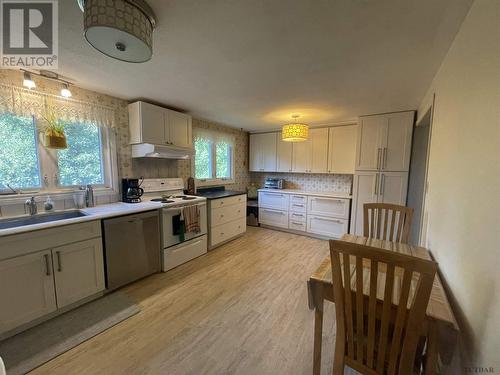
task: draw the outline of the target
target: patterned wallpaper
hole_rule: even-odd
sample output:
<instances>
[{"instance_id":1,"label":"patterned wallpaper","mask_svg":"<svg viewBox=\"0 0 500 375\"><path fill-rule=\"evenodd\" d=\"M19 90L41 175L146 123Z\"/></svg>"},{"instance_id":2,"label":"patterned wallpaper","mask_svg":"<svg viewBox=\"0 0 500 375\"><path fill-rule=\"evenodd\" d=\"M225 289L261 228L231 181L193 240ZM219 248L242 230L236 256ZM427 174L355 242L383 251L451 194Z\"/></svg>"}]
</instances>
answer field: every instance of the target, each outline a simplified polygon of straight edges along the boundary
<instances>
[{"instance_id":1,"label":"patterned wallpaper","mask_svg":"<svg viewBox=\"0 0 500 375\"><path fill-rule=\"evenodd\" d=\"M336 174L332 175L328 174L306 174L284 173L273 173L251 172L251 182L256 183L259 187L263 187L265 178L268 177L285 179L285 184L284 188L289 189L298 189L310 191L321 191L338 192L351 194L352 187L353 175L347 174Z\"/></svg>"}]
</instances>

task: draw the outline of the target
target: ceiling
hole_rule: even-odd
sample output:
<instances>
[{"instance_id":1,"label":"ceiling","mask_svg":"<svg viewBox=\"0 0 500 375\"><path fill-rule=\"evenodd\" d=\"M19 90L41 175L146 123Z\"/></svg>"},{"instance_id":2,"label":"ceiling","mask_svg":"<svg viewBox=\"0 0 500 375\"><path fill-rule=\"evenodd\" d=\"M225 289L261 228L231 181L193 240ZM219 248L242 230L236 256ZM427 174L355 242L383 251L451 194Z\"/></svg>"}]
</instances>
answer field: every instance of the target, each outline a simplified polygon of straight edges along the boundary
<instances>
[{"instance_id":1,"label":"ceiling","mask_svg":"<svg viewBox=\"0 0 500 375\"><path fill-rule=\"evenodd\" d=\"M114 60L101 54L88 45L83 38L83 16L75 0L60 1L59 50L59 73L75 80L79 86L129 100L144 99L188 112L195 116L251 131L277 129L294 114L301 114L300 120L313 125L351 121L359 115L411 109L416 109L433 78L473 0L213 0L147 0L157 15L158 26L154 33L154 53L151 61L141 64L132 64Z\"/></svg>"}]
</instances>

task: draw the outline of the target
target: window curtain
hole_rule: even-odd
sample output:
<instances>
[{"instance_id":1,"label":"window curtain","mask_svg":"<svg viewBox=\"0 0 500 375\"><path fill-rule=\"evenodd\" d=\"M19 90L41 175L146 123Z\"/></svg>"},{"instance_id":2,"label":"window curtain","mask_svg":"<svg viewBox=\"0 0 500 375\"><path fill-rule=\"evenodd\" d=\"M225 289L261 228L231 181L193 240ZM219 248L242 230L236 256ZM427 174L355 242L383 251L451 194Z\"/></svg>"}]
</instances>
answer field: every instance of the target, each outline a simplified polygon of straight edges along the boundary
<instances>
[{"instance_id":1,"label":"window curtain","mask_svg":"<svg viewBox=\"0 0 500 375\"><path fill-rule=\"evenodd\" d=\"M227 144L231 147L234 147L235 143L235 136L229 133L222 132L208 129L200 128L194 128L193 131L194 140L205 141L211 142L213 144L223 143Z\"/></svg>"},{"instance_id":2,"label":"window curtain","mask_svg":"<svg viewBox=\"0 0 500 375\"><path fill-rule=\"evenodd\" d=\"M53 113L57 118L64 121L92 123L102 127L111 128L116 127L115 112L114 108L98 104L81 101L69 98L65 98L55 95L42 93L38 91L10 85L0 84L0 111L12 113L21 116L33 116L36 118L43 118L49 112Z\"/></svg>"}]
</instances>

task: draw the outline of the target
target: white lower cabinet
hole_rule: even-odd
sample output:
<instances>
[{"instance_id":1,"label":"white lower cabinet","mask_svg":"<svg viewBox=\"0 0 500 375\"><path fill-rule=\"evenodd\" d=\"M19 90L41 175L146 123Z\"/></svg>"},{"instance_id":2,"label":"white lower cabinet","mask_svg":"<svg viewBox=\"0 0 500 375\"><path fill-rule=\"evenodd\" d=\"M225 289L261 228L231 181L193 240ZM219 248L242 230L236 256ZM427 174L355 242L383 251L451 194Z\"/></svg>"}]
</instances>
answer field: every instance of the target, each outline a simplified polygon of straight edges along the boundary
<instances>
[{"instance_id":1,"label":"white lower cabinet","mask_svg":"<svg viewBox=\"0 0 500 375\"><path fill-rule=\"evenodd\" d=\"M314 215L308 215L307 220L307 232L333 238L339 238L343 235L347 233L348 229L348 219L339 219L330 217L326 217Z\"/></svg>"},{"instance_id":2,"label":"white lower cabinet","mask_svg":"<svg viewBox=\"0 0 500 375\"><path fill-rule=\"evenodd\" d=\"M246 232L246 195L244 194L224 198L208 200L209 210L208 216L209 226L209 248L210 250Z\"/></svg>"},{"instance_id":3,"label":"white lower cabinet","mask_svg":"<svg viewBox=\"0 0 500 375\"><path fill-rule=\"evenodd\" d=\"M271 191L264 191L258 193L258 201L259 207L262 207L279 210L283 210L287 211L289 204L289 196L288 194Z\"/></svg>"},{"instance_id":4,"label":"white lower cabinet","mask_svg":"<svg viewBox=\"0 0 500 375\"><path fill-rule=\"evenodd\" d=\"M266 225L278 227L283 228L288 228L288 211L286 211L264 208L259 208L259 223Z\"/></svg>"},{"instance_id":5,"label":"white lower cabinet","mask_svg":"<svg viewBox=\"0 0 500 375\"><path fill-rule=\"evenodd\" d=\"M23 324L27 323L52 312L57 309L51 254L51 250L48 250L0 261L0 333L8 331Z\"/></svg>"},{"instance_id":6,"label":"white lower cabinet","mask_svg":"<svg viewBox=\"0 0 500 375\"><path fill-rule=\"evenodd\" d=\"M70 225L9 236L0 238L0 246L8 245L9 252L0 252L0 338L13 334L15 329L88 297L97 294L105 289L102 240L100 232L100 221ZM72 244L69 234L72 234L73 240ZM86 228L94 228L87 232ZM46 249L40 249L41 245Z\"/></svg>"},{"instance_id":7,"label":"white lower cabinet","mask_svg":"<svg viewBox=\"0 0 500 375\"><path fill-rule=\"evenodd\" d=\"M347 219L349 215L349 206L350 200L348 199L335 198L310 196L308 199L308 208L307 213L313 215L333 216L334 217Z\"/></svg>"},{"instance_id":8,"label":"white lower cabinet","mask_svg":"<svg viewBox=\"0 0 500 375\"><path fill-rule=\"evenodd\" d=\"M67 245L52 249L55 283L58 307L61 308L104 290L105 286L104 273L102 241L98 238Z\"/></svg>"}]
</instances>

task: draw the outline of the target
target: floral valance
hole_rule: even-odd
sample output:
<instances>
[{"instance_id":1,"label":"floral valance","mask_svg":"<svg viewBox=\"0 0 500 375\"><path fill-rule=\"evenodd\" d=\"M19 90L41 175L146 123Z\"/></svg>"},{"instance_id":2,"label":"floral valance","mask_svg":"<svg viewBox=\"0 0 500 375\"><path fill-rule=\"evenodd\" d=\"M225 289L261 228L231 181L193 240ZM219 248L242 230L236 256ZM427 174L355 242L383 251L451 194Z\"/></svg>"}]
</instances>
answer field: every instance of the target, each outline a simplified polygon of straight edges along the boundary
<instances>
[{"instance_id":1,"label":"floral valance","mask_svg":"<svg viewBox=\"0 0 500 375\"><path fill-rule=\"evenodd\" d=\"M48 111L54 114L57 118L65 121L78 122L88 122L93 123L99 126L111 128L115 126L115 112L114 108L98 104L86 102L68 98L64 98L56 95L48 94L11 85L0 84L0 111L13 113L20 116L34 116L38 118L44 117Z\"/></svg>"},{"instance_id":2,"label":"floral valance","mask_svg":"<svg viewBox=\"0 0 500 375\"><path fill-rule=\"evenodd\" d=\"M235 141L235 136L229 133L209 129L201 128L193 128L193 135L195 140L197 139L209 141L216 144L222 142L234 147Z\"/></svg>"}]
</instances>

